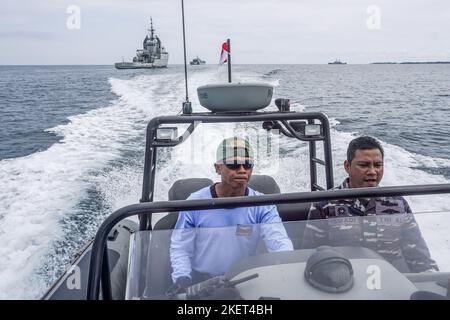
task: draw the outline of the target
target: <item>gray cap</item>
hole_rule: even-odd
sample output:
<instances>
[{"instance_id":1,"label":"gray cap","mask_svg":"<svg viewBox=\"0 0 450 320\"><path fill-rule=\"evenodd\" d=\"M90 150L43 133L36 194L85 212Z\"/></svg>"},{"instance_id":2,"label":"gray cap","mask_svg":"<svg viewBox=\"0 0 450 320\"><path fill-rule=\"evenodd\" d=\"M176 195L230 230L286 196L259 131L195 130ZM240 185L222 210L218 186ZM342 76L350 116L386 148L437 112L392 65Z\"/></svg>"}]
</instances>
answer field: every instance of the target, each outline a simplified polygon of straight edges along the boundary
<instances>
[{"instance_id":1,"label":"gray cap","mask_svg":"<svg viewBox=\"0 0 450 320\"><path fill-rule=\"evenodd\" d=\"M248 141L244 139L236 137L232 137L223 140L219 145L217 149L216 155L216 159L217 163L224 163L226 159L235 157L239 157L253 159L253 151Z\"/></svg>"}]
</instances>

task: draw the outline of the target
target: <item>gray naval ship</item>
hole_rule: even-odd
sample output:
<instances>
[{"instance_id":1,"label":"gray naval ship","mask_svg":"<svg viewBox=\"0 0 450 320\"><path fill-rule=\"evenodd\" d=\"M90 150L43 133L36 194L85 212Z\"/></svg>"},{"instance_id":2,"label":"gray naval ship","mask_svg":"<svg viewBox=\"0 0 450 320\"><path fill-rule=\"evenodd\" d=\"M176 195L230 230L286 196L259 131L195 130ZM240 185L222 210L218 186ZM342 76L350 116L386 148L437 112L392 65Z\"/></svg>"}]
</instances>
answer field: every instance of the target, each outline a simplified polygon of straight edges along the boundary
<instances>
[{"instance_id":1,"label":"gray naval ship","mask_svg":"<svg viewBox=\"0 0 450 320\"><path fill-rule=\"evenodd\" d=\"M162 68L167 67L169 54L162 45L161 41L157 35L154 32L154 30L151 18L151 28L147 30L150 32L145 38L143 42L143 49L136 50L136 55L133 59L133 62L120 62L114 64L117 69L130 69L153 68Z\"/></svg>"},{"instance_id":2,"label":"gray naval ship","mask_svg":"<svg viewBox=\"0 0 450 320\"><path fill-rule=\"evenodd\" d=\"M206 63L207 62L201 59L198 56L195 58L191 61L190 60L190 65L202 65Z\"/></svg>"}]
</instances>

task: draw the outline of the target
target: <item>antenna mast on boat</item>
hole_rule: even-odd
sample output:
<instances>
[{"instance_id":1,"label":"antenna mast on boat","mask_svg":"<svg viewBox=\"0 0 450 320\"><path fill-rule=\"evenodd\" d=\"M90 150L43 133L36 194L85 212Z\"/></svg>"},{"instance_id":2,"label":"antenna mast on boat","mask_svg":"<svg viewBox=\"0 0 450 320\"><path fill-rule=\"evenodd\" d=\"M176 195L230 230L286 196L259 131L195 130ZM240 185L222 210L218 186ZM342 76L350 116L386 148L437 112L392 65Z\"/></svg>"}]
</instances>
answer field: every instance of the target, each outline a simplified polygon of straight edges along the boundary
<instances>
[{"instance_id":1,"label":"antenna mast on boat","mask_svg":"<svg viewBox=\"0 0 450 320\"><path fill-rule=\"evenodd\" d=\"M185 1L181 0L182 10L182 14L183 34L183 39L184 59L184 66L185 76L186 96L186 101L182 103L182 108L183 114L188 114L192 113L192 109L191 102L189 102L188 94L188 90L187 69L186 50L185 31L184 10L184 2Z\"/></svg>"},{"instance_id":2,"label":"antenna mast on boat","mask_svg":"<svg viewBox=\"0 0 450 320\"><path fill-rule=\"evenodd\" d=\"M231 53L231 48L230 39L227 39L228 53L228 58L227 56L228 64L228 82L230 83L232 82L231 77L231 56L230 51Z\"/></svg>"},{"instance_id":3,"label":"antenna mast on boat","mask_svg":"<svg viewBox=\"0 0 450 320\"><path fill-rule=\"evenodd\" d=\"M146 30L150 31L150 40L153 40L154 38L154 30L152 22L152 17L150 18L151 20L151 28Z\"/></svg>"}]
</instances>

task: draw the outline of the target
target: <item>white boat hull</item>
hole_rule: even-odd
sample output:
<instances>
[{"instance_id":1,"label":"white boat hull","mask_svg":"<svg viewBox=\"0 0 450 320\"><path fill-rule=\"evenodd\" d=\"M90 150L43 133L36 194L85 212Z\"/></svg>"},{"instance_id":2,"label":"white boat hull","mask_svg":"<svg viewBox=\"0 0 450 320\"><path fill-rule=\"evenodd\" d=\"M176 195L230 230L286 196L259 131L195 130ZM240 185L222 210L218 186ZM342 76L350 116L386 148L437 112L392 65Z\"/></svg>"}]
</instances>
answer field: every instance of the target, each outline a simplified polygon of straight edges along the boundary
<instances>
[{"instance_id":1,"label":"white boat hull","mask_svg":"<svg viewBox=\"0 0 450 320\"><path fill-rule=\"evenodd\" d=\"M160 59L154 59L156 60L152 63L134 62L125 62L115 63L115 67L118 69L146 69L159 68L163 68L167 67L168 61L168 53L162 53Z\"/></svg>"}]
</instances>

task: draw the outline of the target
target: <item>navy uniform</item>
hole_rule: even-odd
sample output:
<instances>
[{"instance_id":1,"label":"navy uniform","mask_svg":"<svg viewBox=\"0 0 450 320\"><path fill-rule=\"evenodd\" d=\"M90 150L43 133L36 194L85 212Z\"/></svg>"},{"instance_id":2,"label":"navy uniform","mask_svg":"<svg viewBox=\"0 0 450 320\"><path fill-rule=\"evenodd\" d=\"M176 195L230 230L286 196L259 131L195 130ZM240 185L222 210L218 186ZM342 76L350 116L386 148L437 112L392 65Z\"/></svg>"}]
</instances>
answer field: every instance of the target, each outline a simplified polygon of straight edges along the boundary
<instances>
[{"instance_id":1,"label":"navy uniform","mask_svg":"<svg viewBox=\"0 0 450 320\"><path fill-rule=\"evenodd\" d=\"M386 197L388 198L354 199L336 200L313 203L309 211L308 220L314 220L307 223L302 245L303 248L315 248L322 245L341 246L360 246L370 248L378 253L394 265L405 262L409 272L438 271L436 263L431 257L427 246L422 236L418 225L406 200L402 197ZM349 189L348 178L336 189Z\"/></svg>"}]
</instances>

